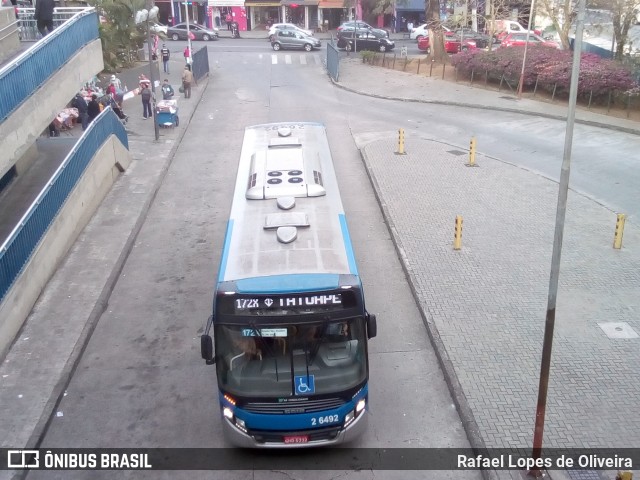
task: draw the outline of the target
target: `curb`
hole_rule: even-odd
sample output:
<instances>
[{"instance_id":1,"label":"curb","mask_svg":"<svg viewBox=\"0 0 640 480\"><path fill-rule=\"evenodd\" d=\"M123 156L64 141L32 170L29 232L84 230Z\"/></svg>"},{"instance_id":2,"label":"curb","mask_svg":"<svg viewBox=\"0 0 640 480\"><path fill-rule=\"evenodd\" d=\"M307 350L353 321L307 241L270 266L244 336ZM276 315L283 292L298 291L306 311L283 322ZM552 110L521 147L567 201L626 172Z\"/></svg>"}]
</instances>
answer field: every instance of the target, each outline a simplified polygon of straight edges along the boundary
<instances>
[{"instance_id":1,"label":"curb","mask_svg":"<svg viewBox=\"0 0 640 480\"><path fill-rule=\"evenodd\" d=\"M425 100L395 97L365 92L348 87L335 80L329 75L333 84L344 90L360 95L387 100L415 103L429 104L451 106L478 109L520 114L535 117L546 118L555 120L566 121L568 117L559 115L547 114L543 112L532 112L518 109L486 105L462 103L460 102L433 100ZM584 120L576 118L574 123L605 129L617 131L634 135L640 136L640 130L598 122L590 120Z\"/></svg>"}]
</instances>

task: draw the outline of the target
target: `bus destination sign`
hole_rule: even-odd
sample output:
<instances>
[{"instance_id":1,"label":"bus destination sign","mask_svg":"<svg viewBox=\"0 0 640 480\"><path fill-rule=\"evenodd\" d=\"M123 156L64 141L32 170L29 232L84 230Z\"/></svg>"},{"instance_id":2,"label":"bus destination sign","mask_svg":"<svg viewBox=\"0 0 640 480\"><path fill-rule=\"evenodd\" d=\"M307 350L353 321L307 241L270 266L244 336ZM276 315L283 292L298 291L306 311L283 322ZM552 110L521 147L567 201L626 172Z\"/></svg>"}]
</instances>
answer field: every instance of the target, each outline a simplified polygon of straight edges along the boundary
<instances>
[{"instance_id":1,"label":"bus destination sign","mask_svg":"<svg viewBox=\"0 0 640 480\"><path fill-rule=\"evenodd\" d=\"M244 314L266 310L285 311L289 310L300 311L319 310L321 311L342 309L342 294L338 293L332 294L321 294L302 296L280 296L258 297L250 297L234 298L235 313L240 314Z\"/></svg>"}]
</instances>

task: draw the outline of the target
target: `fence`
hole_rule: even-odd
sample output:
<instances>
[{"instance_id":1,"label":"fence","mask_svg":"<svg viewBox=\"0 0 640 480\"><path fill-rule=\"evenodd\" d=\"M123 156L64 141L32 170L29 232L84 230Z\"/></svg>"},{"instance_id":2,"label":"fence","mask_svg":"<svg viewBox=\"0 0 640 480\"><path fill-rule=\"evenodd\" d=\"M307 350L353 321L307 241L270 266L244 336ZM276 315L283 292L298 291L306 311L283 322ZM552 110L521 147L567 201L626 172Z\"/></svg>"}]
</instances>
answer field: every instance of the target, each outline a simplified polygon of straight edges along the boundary
<instances>
[{"instance_id":1,"label":"fence","mask_svg":"<svg viewBox=\"0 0 640 480\"><path fill-rule=\"evenodd\" d=\"M34 17L35 9L30 7L20 7L17 9L18 19L18 24L20 35L20 39L24 41L36 41L42 38L36 26L36 21ZM69 20L75 15L87 10L87 7L59 7L54 9L53 21L54 25L54 29L59 27L65 22Z\"/></svg>"},{"instance_id":2,"label":"fence","mask_svg":"<svg viewBox=\"0 0 640 480\"><path fill-rule=\"evenodd\" d=\"M339 52L337 48L331 43L327 43L327 69L330 75L334 81L339 81Z\"/></svg>"},{"instance_id":3,"label":"fence","mask_svg":"<svg viewBox=\"0 0 640 480\"><path fill-rule=\"evenodd\" d=\"M28 210L0 248L0 303L18 276L68 197L97 151L112 134L116 136L124 146L128 148L128 138L122 123L110 108L106 108L91 124L62 163Z\"/></svg>"},{"instance_id":4,"label":"fence","mask_svg":"<svg viewBox=\"0 0 640 480\"><path fill-rule=\"evenodd\" d=\"M27 51L22 54L0 70L0 83L3 87L0 93L0 122L4 121L22 102L40 88L53 74L82 48L92 41L98 38L98 18L94 8L87 8L75 13L63 28L55 30Z\"/></svg>"},{"instance_id":5,"label":"fence","mask_svg":"<svg viewBox=\"0 0 640 480\"><path fill-rule=\"evenodd\" d=\"M193 60L192 69L195 80L197 81L209 74L208 51L206 45L199 50L193 54Z\"/></svg>"}]
</instances>

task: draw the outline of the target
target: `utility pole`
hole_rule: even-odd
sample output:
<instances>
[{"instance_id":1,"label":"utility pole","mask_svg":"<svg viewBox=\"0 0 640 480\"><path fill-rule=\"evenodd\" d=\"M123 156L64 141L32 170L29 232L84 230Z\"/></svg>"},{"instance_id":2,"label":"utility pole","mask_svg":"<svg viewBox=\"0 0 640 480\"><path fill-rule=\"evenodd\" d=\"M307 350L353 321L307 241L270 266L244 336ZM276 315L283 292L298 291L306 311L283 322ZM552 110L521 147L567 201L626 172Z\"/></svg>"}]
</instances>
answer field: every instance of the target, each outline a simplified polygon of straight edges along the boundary
<instances>
[{"instance_id":1,"label":"utility pole","mask_svg":"<svg viewBox=\"0 0 640 480\"><path fill-rule=\"evenodd\" d=\"M570 171L571 152L574 128L583 34L585 18L586 0L579 0L570 87L569 102L563 159L561 169L557 206L556 219L549 286L547 312L544 333L534 433L532 457L537 459L541 457L550 369L556 310L556 302L558 286L562 244L567 202ZM534 468L529 473L536 476L541 476L540 468Z\"/></svg>"}]
</instances>

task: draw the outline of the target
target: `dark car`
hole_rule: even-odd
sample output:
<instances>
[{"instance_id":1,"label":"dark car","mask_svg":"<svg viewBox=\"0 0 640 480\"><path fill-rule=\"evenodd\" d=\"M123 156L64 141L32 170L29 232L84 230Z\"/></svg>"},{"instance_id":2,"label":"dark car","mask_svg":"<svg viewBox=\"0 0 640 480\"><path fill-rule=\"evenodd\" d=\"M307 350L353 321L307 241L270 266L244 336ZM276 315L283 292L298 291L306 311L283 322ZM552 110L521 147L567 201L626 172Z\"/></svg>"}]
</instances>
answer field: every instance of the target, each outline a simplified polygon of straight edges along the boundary
<instances>
[{"instance_id":1,"label":"dark car","mask_svg":"<svg viewBox=\"0 0 640 480\"><path fill-rule=\"evenodd\" d=\"M385 36L371 31L367 31L341 30L338 35L338 41L337 46L348 51L363 50L372 50L382 52L390 51L395 47L395 43Z\"/></svg>"},{"instance_id":2,"label":"dark car","mask_svg":"<svg viewBox=\"0 0 640 480\"><path fill-rule=\"evenodd\" d=\"M218 39L218 28L211 29L199 24L193 23L189 23L189 30L193 35L192 39L208 41ZM173 26L168 27L167 32L167 36L173 40L187 40L187 23L180 23Z\"/></svg>"},{"instance_id":3,"label":"dark car","mask_svg":"<svg viewBox=\"0 0 640 480\"><path fill-rule=\"evenodd\" d=\"M360 21L349 21L341 24L337 29L338 34L343 31L352 30L356 29L359 31L366 31L375 33L383 36L389 38L389 32L385 30L375 28L364 22Z\"/></svg>"},{"instance_id":4,"label":"dark car","mask_svg":"<svg viewBox=\"0 0 640 480\"><path fill-rule=\"evenodd\" d=\"M309 51L321 47L321 42L317 38L292 30L276 30L272 36L271 43L273 49L277 51L281 49L302 49Z\"/></svg>"}]
</instances>

